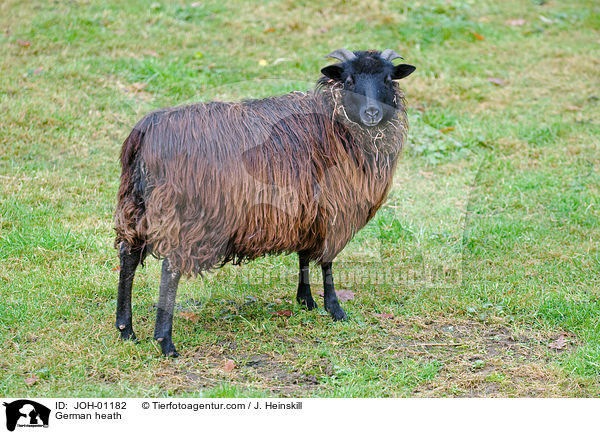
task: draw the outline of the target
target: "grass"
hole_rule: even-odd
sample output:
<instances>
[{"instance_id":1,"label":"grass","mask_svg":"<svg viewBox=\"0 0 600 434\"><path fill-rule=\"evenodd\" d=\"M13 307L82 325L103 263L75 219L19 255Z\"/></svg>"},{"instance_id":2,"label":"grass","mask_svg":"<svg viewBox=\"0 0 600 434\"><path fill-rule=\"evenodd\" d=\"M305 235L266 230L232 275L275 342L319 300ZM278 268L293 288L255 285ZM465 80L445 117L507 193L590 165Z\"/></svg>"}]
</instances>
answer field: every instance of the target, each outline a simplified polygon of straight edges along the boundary
<instances>
[{"instance_id":1,"label":"grass","mask_svg":"<svg viewBox=\"0 0 600 434\"><path fill-rule=\"evenodd\" d=\"M600 255L600 170L600 96L598 89L600 9L594 1L520 1L330 2L168 2L114 1L25 2L8 0L0 3L0 176L0 338L4 349L0 362L0 394L7 396L296 396L331 397L500 396L598 396L600 389ZM296 257L268 257L240 267L227 266L201 280L181 282L174 337L182 356L176 360L162 358L152 337L160 265L152 259L137 275L134 290L134 324L141 343L119 343L114 325L118 259L112 247L112 216L118 184L120 144L138 119L152 109L194 101L225 100L266 96L310 88L324 63L323 55L338 47L395 49L419 69L402 83L409 101L410 137L387 203L340 255L334 267L338 288L355 291L355 299L343 303L351 321L334 325L323 311L305 312L294 303ZM311 273L314 291L319 289L320 277L315 269ZM567 342L561 349L548 346L562 336ZM291 317L276 314L290 309Z\"/></svg>"}]
</instances>

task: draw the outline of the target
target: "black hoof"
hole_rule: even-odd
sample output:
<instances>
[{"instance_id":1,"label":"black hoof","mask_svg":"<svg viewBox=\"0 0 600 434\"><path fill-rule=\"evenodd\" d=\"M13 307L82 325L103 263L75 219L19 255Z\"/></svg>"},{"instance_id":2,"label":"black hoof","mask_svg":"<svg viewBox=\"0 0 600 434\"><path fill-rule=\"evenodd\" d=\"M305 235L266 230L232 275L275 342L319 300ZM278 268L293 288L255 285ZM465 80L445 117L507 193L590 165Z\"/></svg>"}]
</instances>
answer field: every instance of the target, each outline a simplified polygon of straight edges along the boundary
<instances>
[{"instance_id":1,"label":"black hoof","mask_svg":"<svg viewBox=\"0 0 600 434\"><path fill-rule=\"evenodd\" d=\"M305 307L309 311L317 308L318 306L317 304L312 297L313 296L310 296L306 298L302 297L297 297L297 300L299 304Z\"/></svg>"},{"instance_id":2,"label":"black hoof","mask_svg":"<svg viewBox=\"0 0 600 434\"><path fill-rule=\"evenodd\" d=\"M180 354L177 352L175 347L171 339L165 339L158 339L159 342L161 346L161 350L163 355L167 357L174 358L179 357Z\"/></svg>"},{"instance_id":3,"label":"black hoof","mask_svg":"<svg viewBox=\"0 0 600 434\"><path fill-rule=\"evenodd\" d=\"M117 330L118 329L120 333L120 337L122 340L137 341L137 338L135 334L131 325L126 325L124 326L117 326Z\"/></svg>"},{"instance_id":4,"label":"black hoof","mask_svg":"<svg viewBox=\"0 0 600 434\"><path fill-rule=\"evenodd\" d=\"M330 305L326 305L325 308L327 312L329 312L334 321L345 321L348 319L346 314L342 308L340 307L339 302L336 301Z\"/></svg>"}]
</instances>

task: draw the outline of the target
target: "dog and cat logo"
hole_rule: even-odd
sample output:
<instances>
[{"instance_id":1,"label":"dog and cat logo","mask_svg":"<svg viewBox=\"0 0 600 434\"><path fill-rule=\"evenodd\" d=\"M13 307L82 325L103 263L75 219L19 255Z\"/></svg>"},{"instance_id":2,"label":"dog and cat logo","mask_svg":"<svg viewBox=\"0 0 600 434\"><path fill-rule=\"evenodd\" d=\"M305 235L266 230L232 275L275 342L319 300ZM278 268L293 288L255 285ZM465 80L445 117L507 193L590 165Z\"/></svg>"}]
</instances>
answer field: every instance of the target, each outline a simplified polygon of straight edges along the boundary
<instances>
[{"instance_id":1,"label":"dog and cat logo","mask_svg":"<svg viewBox=\"0 0 600 434\"><path fill-rule=\"evenodd\" d=\"M43 405L34 401L22 399L24 400L17 400L10 403L4 403L6 414L6 427L10 432L14 431L16 427L25 427L29 428L36 427L48 427L51 410Z\"/></svg>"}]
</instances>

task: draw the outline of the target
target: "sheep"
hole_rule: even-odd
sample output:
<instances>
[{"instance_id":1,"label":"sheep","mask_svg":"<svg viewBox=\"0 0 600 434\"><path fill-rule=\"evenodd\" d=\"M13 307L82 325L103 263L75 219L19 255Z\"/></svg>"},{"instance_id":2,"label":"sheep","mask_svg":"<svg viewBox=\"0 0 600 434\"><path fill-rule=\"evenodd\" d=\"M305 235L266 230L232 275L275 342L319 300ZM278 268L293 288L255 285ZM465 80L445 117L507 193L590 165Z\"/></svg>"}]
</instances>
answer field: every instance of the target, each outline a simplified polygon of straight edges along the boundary
<instances>
[{"instance_id":1,"label":"sheep","mask_svg":"<svg viewBox=\"0 0 600 434\"><path fill-rule=\"evenodd\" d=\"M179 356L172 340L172 323L177 286L181 276L195 276L230 262L237 264L269 254L299 254L299 279L296 300L309 310L317 308L309 286L309 262L314 261L321 265L324 285L324 306L334 320L348 319L335 294L332 272L332 261L351 239L375 214L386 198L408 129L404 96L396 81L412 73L416 67L406 64L394 65L391 61L402 57L390 48L381 52L338 49L326 56L340 61L323 68L315 89L307 93L295 92L280 96L239 102L218 102L200 103L154 111L139 121L123 144L120 158L122 169L115 218L115 247L119 250L120 260L116 323L122 339L136 340L132 325L131 290L136 267L150 254L163 260L154 337L159 341L163 355L174 357Z\"/></svg>"}]
</instances>

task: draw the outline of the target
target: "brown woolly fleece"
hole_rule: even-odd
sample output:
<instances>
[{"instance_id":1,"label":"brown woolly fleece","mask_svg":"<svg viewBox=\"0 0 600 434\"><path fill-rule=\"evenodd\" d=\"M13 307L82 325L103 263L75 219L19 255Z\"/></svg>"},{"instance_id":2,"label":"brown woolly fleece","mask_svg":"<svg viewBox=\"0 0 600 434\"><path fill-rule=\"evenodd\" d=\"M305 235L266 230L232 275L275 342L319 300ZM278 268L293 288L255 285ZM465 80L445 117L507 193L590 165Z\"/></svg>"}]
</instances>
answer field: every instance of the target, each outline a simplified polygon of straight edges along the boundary
<instances>
[{"instance_id":1,"label":"brown woolly fleece","mask_svg":"<svg viewBox=\"0 0 600 434\"><path fill-rule=\"evenodd\" d=\"M238 263L268 254L304 252L318 262L330 262L374 215L387 196L399 154L406 138L407 122L403 95L396 84L397 115L390 121L374 128L366 128L349 120L341 103L342 88L332 81L324 81L314 92L305 93L296 92L277 97L231 103L220 102L202 103L156 111L142 118L124 142L121 155L122 173L115 216L116 246L124 242L132 249L142 248L158 257L168 257L172 267L187 275L195 275L228 262Z\"/></svg>"}]
</instances>

